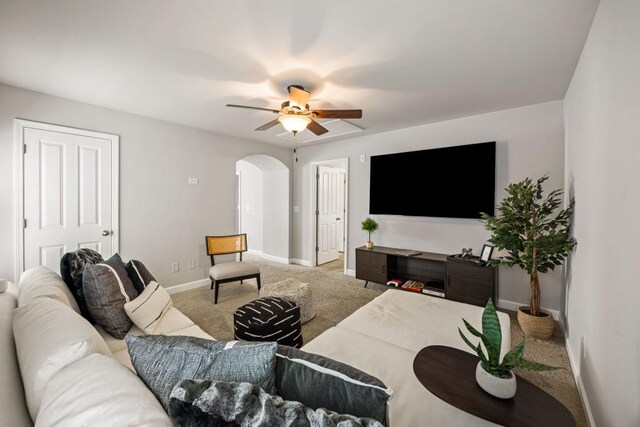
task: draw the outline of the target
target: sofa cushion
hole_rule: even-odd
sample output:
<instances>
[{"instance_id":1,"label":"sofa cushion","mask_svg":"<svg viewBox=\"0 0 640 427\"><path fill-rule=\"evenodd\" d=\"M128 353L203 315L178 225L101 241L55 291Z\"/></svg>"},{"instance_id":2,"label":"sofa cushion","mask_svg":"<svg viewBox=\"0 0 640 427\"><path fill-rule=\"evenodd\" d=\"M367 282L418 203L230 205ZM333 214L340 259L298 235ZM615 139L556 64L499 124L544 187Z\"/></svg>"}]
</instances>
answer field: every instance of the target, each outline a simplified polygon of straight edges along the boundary
<instances>
[{"instance_id":1,"label":"sofa cushion","mask_svg":"<svg viewBox=\"0 0 640 427\"><path fill-rule=\"evenodd\" d=\"M24 391L17 358L12 326L13 313L18 303L18 290L16 285L9 283L7 291L0 293L0 415L0 424L13 427L23 427L32 426L32 421L27 410Z\"/></svg>"},{"instance_id":2,"label":"sofa cushion","mask_svg":"<svg viewBox=\"0 0 640 427\"><path fill-rule=\"evenodd\" d=\"M126 270L134 286L138 293L142 293L147 285L152 282L156 282L156 280L152 274L148 270L144 264L140 261L136 260L130 260L126 265Z\"/></svg>"},{"instance_id":3,"label":"sofa cushion","mask_svg":"<svg viewBox=\"0 0 640 427\"><path fill-rule=\"evenodd\" d=\"M172 302L171 297L164 288L154 281L145 287L140 295L131 301L124 304L125 312L135 325L147 334L154 334L158 326L162 321L164 316L172 306Z\"/></svg>"},{"instance_id":4,"label":"sofa cushion","mask_svg":"<svg viewBox=\"0 0 640 427\"><path fill-rule=\"evenodd\" d=\"M362 371L351 366L326 357L306 352L295 348L284 346L278 346L276 357L276 386L278 394L285 399L298 401L314 409L325 408L336 412L371 418L386 424L387 416L387 403L393 393L382 381Z\"/></svg>"},{"instance_id":5,"label":"sofa cushion","mask_svg":"<svg viewBox=\"0 0 640 427\"><path fill-rule=\"evenodd\" d=\"M222 280L230 278L259 274L259 268L255 265L244 262L222 262L211 267L209 273L210 277L215 280Z\"/></svg>"},{"instance_id":6,"label":"sofa cushion","mask_svg":"<svg viewBox=\"0 0 640 427\"><path fill-rule=\"evenodd\" d=\"M465 351L472 352L461 339L457 331L458 326L463 327L462 317L481 331L483 307L458 302L439 298L435 298L394 289L389 289L339 323L337 327L370 336L416 353L426 346L433 345L445 345ZM510 318L506 313L498 312L502 334L501 355L506 354L511 347ZM402 317L397 313L407 313Z\"/></svg>"},{"instance_id":7,"label":"sofa cushion","mask_svg":"<svg viewBox=\"0 0 640 427\"><path fill-rule=\"evenodd\" d=\"M166 410L168 406L170 392L178 382L184 379L215 380L242 382L249 382L269 391L273 391L276 343L222 342L191 337L154 335L138 337L128 336L126 340L132 363L138 374L160 401Z\"/></svg>"},{"instance_id":8,"label":"sofa cushion","mask_svg":"<svg viewBox=\"0 0 640 427\"><path fill-rule=\"evenodd\" d=\"M86 264L95 264L104 261L102 255L92 249L82 248L75 251L64 254L60 262L60 270L62 278L70 290L76 301L80 309L81 314L92 323L94 323L87 307L82 286L84 268Z\"/></svg>"},{"instance_id":9,"label":"sofa cushion","mask_svg":"<svg viewBox=\"0 0 640 427\"><path fill-rule=\"evenodd\" d=\"M80 313L80 309L75 298L60 276L45 266L40 266L28 270L23 273L20 278L18 293L18 305L24 305L39 298L45 297L57 300L72 308L76 312Z\"/></svg>"},{"instance_id":10,"label":"sofa cushion","mask_svg":"<svg viewBox=\"0 0 640 427\"><path fill-rule=\"evenodd\" d=\"M170 426L171 424L165 412L155 397L135 374L110 357L99 354L93 354L62 369L53 376L47 385L43 394L41 407L35 425L39 427L63 426L68 427L101 426Z\"/></svg>"},{"instance_id":11,"label":"sofa cushion","mask_svg":"<svg viewBox=\"0 0 640 427\"><path fill-rule=\"evenodd\" d=\"M93 265L89 264L85 265L83 276L83 290L88 309L96 323L100 325L109 333L117 338L123 338L132 326L132 322L127 315L124 308L124 304L129 302L136 298L138 294L129 278L120 255L116 254L105 262Z\"/></svg>"},{"instance_id":12,"label":"sofa cushion","mask_svg":"<svg viewBox=\"0 0 640 427\"><path fill-rule=\"evenodd\" d=\"M84 319L77 313L62 303L53 299L43 298L17 308L14 313L13 328L18 360L24 385L26 399L31 417L36 420L45 386L58 371L75 362L93 353L100 353L111 356L111 352L104 341L90 323Z\"/></svg>"},{"instance_id":13,"label":"sofa cushion","mask_svg":"<svg viewBox=\"0 0 640 427\"><path fill-rule=\"evenodd\" d=\"M172 390L168 412L174 426L220 426L224 425L243 426L287 427L300 426L329 427L384 427L379 422L370 419L338 414L323 408L311 409L299 402L283 400L280 396L273 396L251 383L235 383L219 381L203 381L183 380Z\"/></svg>"}]
</instances>

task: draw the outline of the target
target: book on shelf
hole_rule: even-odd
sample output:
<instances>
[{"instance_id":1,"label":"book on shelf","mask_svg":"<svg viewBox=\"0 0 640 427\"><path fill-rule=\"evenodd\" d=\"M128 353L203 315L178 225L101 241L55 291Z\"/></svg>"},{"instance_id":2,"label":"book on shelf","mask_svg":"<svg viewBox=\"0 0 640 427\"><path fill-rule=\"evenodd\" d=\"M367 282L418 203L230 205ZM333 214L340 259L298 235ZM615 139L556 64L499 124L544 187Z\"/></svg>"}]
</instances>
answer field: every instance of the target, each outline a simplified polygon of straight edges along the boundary
<instances>
[{"instance_id":1,"label":"book on shelf","mask_svg":"<svg viewBox=\"0 0 640 427\"><path fill-rule=\"evenodd\" d=\"M424 283L418 281L408 280L402 286L403 289L410 291L417 292L421 292L421 290L425 287Z\"/></svg>"},{"instance_id":2,"label":"book on shelf","mask_svg":"<svg viewBox=\"0 0 640 427\"><path fill-rule=\"evenodd\" d=\"M388 286L392 286L399 287L404 284L403 280L399 279L392 279L387 282L387 283Z\"/></svg>"}]
</instances>

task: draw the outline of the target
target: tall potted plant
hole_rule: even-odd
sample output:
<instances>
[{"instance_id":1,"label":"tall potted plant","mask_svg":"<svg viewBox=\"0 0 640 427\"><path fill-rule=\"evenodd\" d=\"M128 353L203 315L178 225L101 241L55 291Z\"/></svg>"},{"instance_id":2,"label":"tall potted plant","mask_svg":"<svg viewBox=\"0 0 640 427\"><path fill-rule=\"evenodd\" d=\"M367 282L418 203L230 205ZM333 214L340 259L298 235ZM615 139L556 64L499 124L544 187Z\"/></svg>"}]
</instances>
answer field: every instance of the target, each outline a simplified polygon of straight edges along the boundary
<instances>
[{"instance_id":1,"label":"tall potted plant","mask_svg":"<svg viewBox=\"0 0 640 427\"><path fill-rule=\"evenodd\" d=\"M364 220L361 222L362 230L368 232L369 239L366 243L366 247L369 249L373 248L373 243L371 240L371 233L375 233L375 231L377 231L379 227L378 223L373 219L369 217Z\"/></svg>"},{"instance_id":2,"label":"tall potted plant","mask_svg":"<svg viewBox=\"0 0 640 427\"><path fill-rule=\"evenodd\" d=\"M518 321L525 335L543 339L547 339L552 336L555 324L549 312L540 308L541 291L538 274L553 270L564 262L577 243L570 235L571 218L573 214L574 202L573 198L566 209L558 210L561 205L563 191L559 189L551 191L545 198L542 186L549 177L545 175L534 182L529 178L517 183L510 184L506 189L507 195L497 208L498 212L497 216L490 216L485 213L481 213L485 226L492 234L489 240L500 251L506 251L506 255L497 257L489 261L491 265L508 267L519 266L529 274L530 294L530 306L519 308L517 315Z\"/></svg>"}]
</instances>

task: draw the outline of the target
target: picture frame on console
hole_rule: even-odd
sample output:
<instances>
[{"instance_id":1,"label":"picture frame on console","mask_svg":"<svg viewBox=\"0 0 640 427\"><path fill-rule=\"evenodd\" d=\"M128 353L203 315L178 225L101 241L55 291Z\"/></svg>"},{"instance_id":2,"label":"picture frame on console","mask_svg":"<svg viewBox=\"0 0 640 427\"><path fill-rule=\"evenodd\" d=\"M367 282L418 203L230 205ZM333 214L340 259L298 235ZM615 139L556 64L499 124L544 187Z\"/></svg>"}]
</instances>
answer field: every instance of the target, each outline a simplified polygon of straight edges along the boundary
<instances>
[{"instance_id":1,"label":"picture frame on console","mask_svg":"<svg viewBox=\"0 0 640 427\"><path fill-rule=\"evenodd\" d=\"M491 259L494 248L494 246L486 244L484 244L481 252L480 259L483 262L487 262Z\"/></svg>"}]
</instances>

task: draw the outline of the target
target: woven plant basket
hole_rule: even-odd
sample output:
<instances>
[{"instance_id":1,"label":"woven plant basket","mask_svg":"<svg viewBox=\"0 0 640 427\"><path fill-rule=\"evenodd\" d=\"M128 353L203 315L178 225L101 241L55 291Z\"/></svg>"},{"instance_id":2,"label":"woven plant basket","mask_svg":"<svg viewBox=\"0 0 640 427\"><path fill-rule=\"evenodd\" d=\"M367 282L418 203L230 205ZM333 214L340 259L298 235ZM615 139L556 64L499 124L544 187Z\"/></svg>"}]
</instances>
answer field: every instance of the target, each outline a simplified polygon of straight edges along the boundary
<instances>
[{"instance_id":1,"label":"woven plant basket","mask_svg":"<svg viewBox=\"0 0 640 427\"><path fill-rule=\"evenodd\" d=\"M540 309L542 316L532 316L529 312L529 306L519 307L517 314L517 320L525 336L541 339L548 339L553 335L555 327L555 321L551 313L544 309Z\"/></svg>"}]
</instances>

